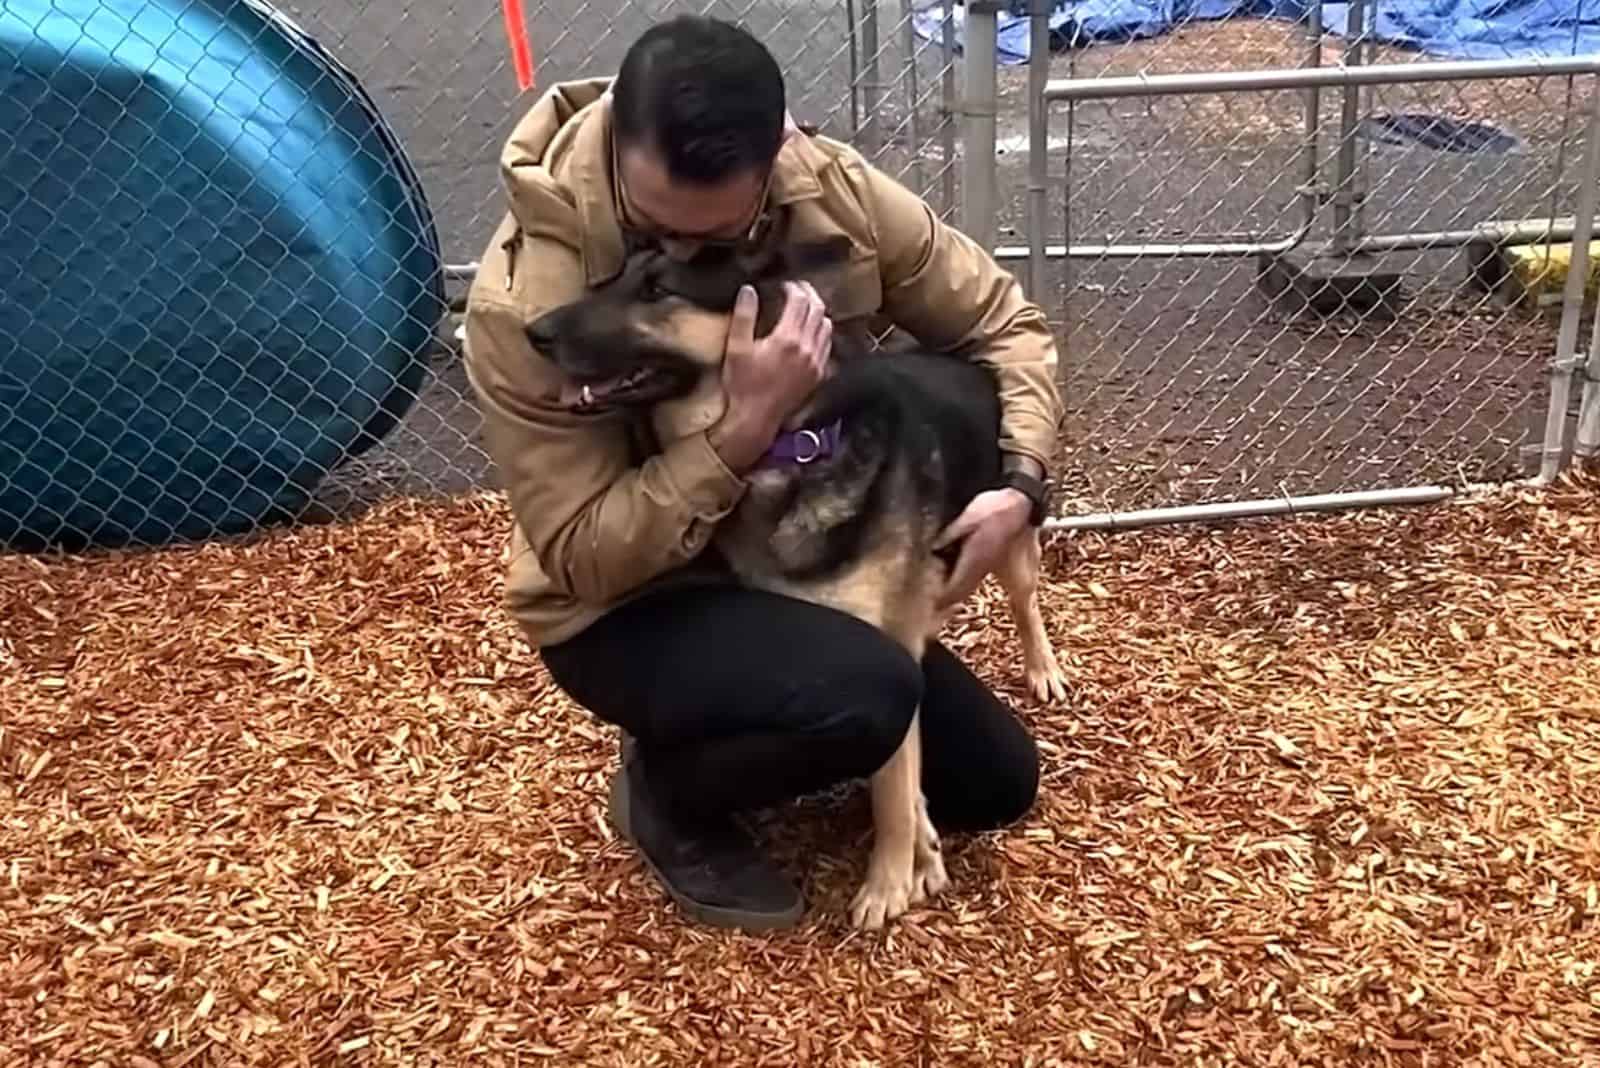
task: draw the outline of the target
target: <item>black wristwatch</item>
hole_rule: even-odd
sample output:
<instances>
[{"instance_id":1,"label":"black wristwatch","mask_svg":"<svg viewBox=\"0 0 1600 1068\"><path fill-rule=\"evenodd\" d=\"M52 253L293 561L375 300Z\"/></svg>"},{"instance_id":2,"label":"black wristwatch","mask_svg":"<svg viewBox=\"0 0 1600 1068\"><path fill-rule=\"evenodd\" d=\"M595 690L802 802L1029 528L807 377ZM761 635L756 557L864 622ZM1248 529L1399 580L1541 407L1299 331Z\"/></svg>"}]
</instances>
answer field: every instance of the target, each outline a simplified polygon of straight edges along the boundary
<instances>
[{"instance_id":1,"label":"black wristwatch","mask_svg":"<svg viewBox=\"0 0 1600 1068\"><path fill-rule=\"evenodd\" d=\"M1013 469L1003 473L1000 486L1015 489L1024 494L1033 503L1029 518L1030 524L1036 527L1041 526L1047 516L1049 505L1049 490L1046 482L1029 474L1025 471Z\"/></svg>"}]
</instances>

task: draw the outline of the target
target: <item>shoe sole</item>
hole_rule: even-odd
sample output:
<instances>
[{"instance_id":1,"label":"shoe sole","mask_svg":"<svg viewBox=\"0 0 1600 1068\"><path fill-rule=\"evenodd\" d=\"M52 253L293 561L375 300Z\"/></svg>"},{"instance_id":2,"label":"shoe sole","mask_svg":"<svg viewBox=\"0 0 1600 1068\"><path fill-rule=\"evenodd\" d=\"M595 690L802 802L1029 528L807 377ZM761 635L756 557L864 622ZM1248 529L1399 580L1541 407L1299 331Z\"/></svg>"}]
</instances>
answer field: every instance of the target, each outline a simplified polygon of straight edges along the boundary
<instances>
[{"instance_id":1,"label":"shoe sole","mask_svg":"<svg viewBox=\"0 0 1600 1068\"><path fill-rule=\"evenodd\" d=\"M713 926L758 931L769 931L793 928L805 915L805 901L799 900L792 908L780 913L754 912L708 905L690 898L678 891L633 836L628 818L625 792L620 773L613 781L608 804L608 817L614 828L631 844L669 896L682 911L701 922Z\"/></svg>"}]
</instances>

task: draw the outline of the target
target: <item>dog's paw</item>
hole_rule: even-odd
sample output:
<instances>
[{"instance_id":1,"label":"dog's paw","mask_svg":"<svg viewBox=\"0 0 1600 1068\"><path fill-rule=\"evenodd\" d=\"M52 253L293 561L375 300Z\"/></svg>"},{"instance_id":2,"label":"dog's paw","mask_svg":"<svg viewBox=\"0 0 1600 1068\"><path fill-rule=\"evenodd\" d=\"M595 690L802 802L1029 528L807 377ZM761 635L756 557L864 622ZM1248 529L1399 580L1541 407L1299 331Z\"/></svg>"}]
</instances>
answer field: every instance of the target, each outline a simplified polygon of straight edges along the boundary
<instances>
[{"instance_id":1,"label":"dog's paw","mask_svg":"<svg viewBox=\"0 0 1600 1068\"><path fill-rule=\"evenodd\" d=\"M1052 656L1042 663L1028 666L1026 672L1029 692L1036 701L1047 704L1066 701L1068 689L1066 675Z\"/></svg>"},{"instance_id":2,"label":"dog's paw","mask_svg":"<svg viewBox=\"0 0 1600 1068\"><path fill-rule=\"evenodd\" d=\"M949 879L943 858L941 840L928 815L924 801L919 806L918 832L914 854L913 890L911 904L920 904L942 893L949 886Z\"/></svg>"},{"instance_id":3,"label":"dog's paw","mask_svg":"<svg viewBox=\"0 0 1600 1068\"><path fill-rule=\"evenodd\" d=\"M930 860L918 866L914 879L914 886L911 902L913 906L922 905L941 894L948 888L950 880L941 855L935 853Z\"/></svg>"},{"instance_id":4,"label":"dog's paw","mask_svg":"<svg viewBox=\"0 0 1600 1068\"><path fill-rule=\"evenodd\" d=\"M855 896L851 910L851 924L858 929L878 931L888 922L898 918L908 910L917 889L917 873L915 863L895 864L879 863L875 857L865 882Z\"/></svg>"},{"instance_id":5,"label":"dog's paw","mask_svg":"<svg viewBox=\"0 0 1600 1068\"><path fill-rule=\"evenodd\" d=\"M948 886L950 881L944 862L942 853L937 850L925 851L919 846L916 858L913 876L913 887L910 904L914 906L920 905L941 894Z\"/></svg>"}]
</instances>

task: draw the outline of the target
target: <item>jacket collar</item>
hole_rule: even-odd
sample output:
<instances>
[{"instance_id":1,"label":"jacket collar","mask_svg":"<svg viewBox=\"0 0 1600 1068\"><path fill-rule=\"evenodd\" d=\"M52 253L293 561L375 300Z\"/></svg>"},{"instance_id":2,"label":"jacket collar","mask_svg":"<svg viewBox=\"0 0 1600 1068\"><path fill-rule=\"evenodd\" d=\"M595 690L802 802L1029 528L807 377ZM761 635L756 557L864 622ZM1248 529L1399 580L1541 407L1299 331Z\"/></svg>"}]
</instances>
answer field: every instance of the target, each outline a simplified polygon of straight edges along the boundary
<instances>
[{"instance_id":1,"label":"jacket collar","mask_svg":"<svg viewBox=\"0 0 1600 1068\"><path fill-rule=\"evenodd\" d=\"M577 240L584 264L587 283L592 286L616 275L622 268L625 251L621 222L617 217L611 163L611 79L597 79L554 87L534 110L541 110L553 98L557 100L556 124L550 125L547 108L544 129L534 131L531 140L545 140L539 145L524 137L520 151L536 154L539 170L546 170L563 186L576 212L580 228ZM797 126L792 116L786 115L785 139L776 160L766 207L771 209L822 196L818 174L827 158ZM561 106L591 94L597 89L602 92L566 115ZM506 168L513 201L518 199L516 168ZM548 151L567 140L565 151Z\"/></svg>"}]
</instances>

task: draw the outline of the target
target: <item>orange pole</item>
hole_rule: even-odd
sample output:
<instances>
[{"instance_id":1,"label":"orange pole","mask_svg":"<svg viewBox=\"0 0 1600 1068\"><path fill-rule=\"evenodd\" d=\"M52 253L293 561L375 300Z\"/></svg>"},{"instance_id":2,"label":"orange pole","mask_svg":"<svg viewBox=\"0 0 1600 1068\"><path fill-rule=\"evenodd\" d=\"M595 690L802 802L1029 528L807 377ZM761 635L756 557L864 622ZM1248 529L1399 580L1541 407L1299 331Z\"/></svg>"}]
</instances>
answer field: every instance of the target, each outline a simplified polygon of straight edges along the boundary
<instances>
[{"instance_id":1,"label":"orange pole","mask_svg":"<svg viewBox=\"0 0 1600 1068\"><path fill-rule=\"evenodd\" d=\"M521 0L501 0L506 32L511 50L519 91L526 91L533 85L534 75L531 51Z\"/></svg>"}]
</instances>

